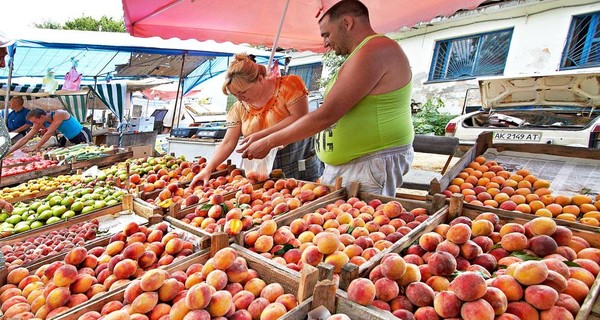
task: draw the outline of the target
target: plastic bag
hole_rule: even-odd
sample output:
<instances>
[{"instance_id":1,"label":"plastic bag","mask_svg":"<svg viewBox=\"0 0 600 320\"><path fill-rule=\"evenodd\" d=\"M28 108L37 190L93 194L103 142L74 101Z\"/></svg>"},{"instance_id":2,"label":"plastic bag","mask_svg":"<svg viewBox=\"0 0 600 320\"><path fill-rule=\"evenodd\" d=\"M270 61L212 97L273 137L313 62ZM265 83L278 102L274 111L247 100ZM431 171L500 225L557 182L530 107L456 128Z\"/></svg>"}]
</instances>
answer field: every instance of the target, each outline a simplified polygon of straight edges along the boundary
<instances>
[{"instance_id":1,"label":"plastic bag","mask_svg":"<svg viewBox=\"0 0 600 320\"><path fill-rule=\"evenodd\" d=\"M75 91L79 90L82 74L77 72L76 68L73 66L70 70L70 71L66 73L65 78L65 80L63 86L63 90L74 91Z\"/></svg>"},{"instance_id":2,"label":"plastic bag","mask_svg":"<svg viewBox=\"0 0 600 320\"><path fill-rule=\"evenodd\" d=\"M265 158L261 159L252 159L252 160L244 158L241 165L244 170L247 178L254 181L258 182L267 180L272 170L273 165L277 152L279 148L273 148Z\"/></svg>"},{"instance_id":3,"label":"plastic bag","mask_svg":"<svg viewBox=\"0 0 600 320\"><path fill-rule=\"evenodd\" d=\"M50 93L50 94L54 94L58 87L58 83L55 79L54 76L54 72L50 70L49 69L47 75L43 77L42 82L44 89L44 91Z\"/></svg>"}]
</instances>

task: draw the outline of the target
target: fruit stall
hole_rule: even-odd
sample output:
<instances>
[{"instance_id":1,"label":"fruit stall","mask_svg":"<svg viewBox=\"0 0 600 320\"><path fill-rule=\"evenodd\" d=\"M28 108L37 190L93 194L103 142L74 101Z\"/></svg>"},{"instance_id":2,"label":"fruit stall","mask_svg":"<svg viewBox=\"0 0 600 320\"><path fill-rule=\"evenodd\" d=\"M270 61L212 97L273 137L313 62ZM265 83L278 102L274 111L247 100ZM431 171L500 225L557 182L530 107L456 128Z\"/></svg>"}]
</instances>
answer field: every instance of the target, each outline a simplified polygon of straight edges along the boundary
<instances>
[{"instance_id":1,"label":"fruit stall","mask_svg":"<svg viewBox=\"0 0 600 320\"><path fill-rule=\"evenodd\" d=\"M381 196L362 192L358 183L346 188L275 176L261 183L250 179L242 171L224 162L205 185L188 185L209 159L200 157L192 161L172 156L114 160L106 167L73 174L73 160L67 172L41 176L17 181L1 189L0 240L0 311L5 318L78 319L377 319L600 319L595 303L600 289L600 228L589 219L597 219L598 201L588 195L596 191L559 196L551 191L557 183L534 168L490 156L489 148L498 152L526 152L535 155L535 148L479 143L437 182L433 181L431 194L424 200ZM117 151L80 148L58 155L63 160L88 153L90 158ZM7 170L45 159L30 158L3 164ZM593 150L578 150L577 158L600 159ZM540 153L544 160L560 151L545 147ZM525 203L532 209L541 202L545 206L526 212ZM103 158L78 160L92 164ZM487 201L486 192L499 204Z\"/></svg>"}]
</instances>

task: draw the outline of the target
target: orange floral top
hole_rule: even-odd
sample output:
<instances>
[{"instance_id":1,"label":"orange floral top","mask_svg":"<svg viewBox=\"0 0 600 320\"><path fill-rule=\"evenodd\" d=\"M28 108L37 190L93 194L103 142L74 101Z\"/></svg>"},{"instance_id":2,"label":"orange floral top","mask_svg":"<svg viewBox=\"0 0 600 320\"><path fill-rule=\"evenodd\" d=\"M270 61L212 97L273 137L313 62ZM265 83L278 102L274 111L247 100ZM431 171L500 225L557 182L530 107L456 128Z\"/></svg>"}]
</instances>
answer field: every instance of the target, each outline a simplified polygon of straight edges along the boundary
<instances>
[{"instance_id":1,"label":"orange floral top","mask_svg":"<svg viewBox=\"0 0 600 320\"><path fill-rule=\"evenodd\" d=\"M242 134L246 136L273 126L281 121L285 118L290 115L288 106L292 105L308 94L308 92L301 78L296 75L287 75L276 79L275 91L273 97L261 108L255 108L249 104L241 101L235 102L229 112L228 111L226 126L231 127L241 126Z\"/></svg>"}]
</instances>

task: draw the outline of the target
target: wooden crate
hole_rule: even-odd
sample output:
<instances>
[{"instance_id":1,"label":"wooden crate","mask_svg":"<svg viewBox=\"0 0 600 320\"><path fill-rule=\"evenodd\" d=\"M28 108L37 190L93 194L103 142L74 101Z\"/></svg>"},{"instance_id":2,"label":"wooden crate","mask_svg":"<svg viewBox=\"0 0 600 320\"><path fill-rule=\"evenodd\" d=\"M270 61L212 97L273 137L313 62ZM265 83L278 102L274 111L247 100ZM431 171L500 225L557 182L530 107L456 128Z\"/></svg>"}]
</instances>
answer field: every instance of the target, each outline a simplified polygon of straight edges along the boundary
<instances>
[{"instance_id":1,"label":"wooden crate","mask_svg":"<svg viewBox=\"0 0 600 320\"><path fill-rule=\"evenodd\" d=\"M450 184L451 180L455 177L477 157L485 153L485 151L491 148L495 148L499 152L506 151L510 151L539 154L561 156L567 156L575 158L590 159L600 160L600 149L594 149L545 144L510 144L492 143L492 136L491 132L485 132L479 136L474 146L469 149L460 159L457 163L444 174L440 180L434 179L431 183L429 194L431 195L439 193L447 188Z\"/></svg>"},{"instance_id":2,"label":"wooden crate","mask_svg":"<svg viewBox=\"0 0 600 320\"><path fill-rule=\"evenodd\" d=\"M211 234L201 228L192 226L183 222L180 220L188 214L193 213L197 207L204 205L209 201L207 200L196 205L187 207L179 210L177 205L171 207L171 210L165 220L180 228L201 236L210 236ZM322 206L321 203L327 203L334 199L336 199L346 191L343 188L334 186L328 186L330 193L322 197L307 203L298 208L284 214L272 217L279 225L279 221L285 219L285 217L296 212L301 212L314 210ZM224 195L224 200L229 200L234 199L237 191L231 192ZM253 186L255 190L261 188L264 183L260 183ZM244 232L237 236L243 238ZM251 230L258 228L258 226L254 226Z\"/></svg>"},{"instance_id":3,"label":"wooden crate","mask_svg":"<svg viewBox=\"0 0 600 320\"><path fill-rule=\"evenodd\" d=\"M71 164L67 163L59 166L54 166L47 168L43 170L33 171L11 176L5 177L0 178L0 187L12 186L27 181L45 176L55 176L63 174L68 174L71 170Z\"/></svg>"},{"instance_id":4,"label":"wooden crate","mask_svg":"<svg viewBox=\"0 0 600 320\"><path fill-rule=\"evenodd\" d=\"M312 293L317 282L318 274L317 269L307 265L299 278L289 273L286 269L265 259L258 258L245 252L239 251L239 247L234 247L238 253L238 256L245 259L249 269L254 269L267 284L273 283L277 283L281 284L286 293L295 294L299 302L307 300ZM125 286L111 293L100 296L70 310L54 319L59 320L76 319L85 313L91 311L100 311L105 304L111 301L122 301L124 297ZM223 233L213 235L218 239L213 239L211 248L196 253L180 263L165 268L168 272L172 273L180 270L184 271L191 265L197 263L203 264L219 250L227 246L227 235Z\"/></svg>"},{"instance_id":5,"label":"wooden crate","mask_svg":"<svg viewBox=\"0 0 600 320\"><path fill-rule=\"evenodd\" d=\"M138 193L138 197L143 200L154 199L155 199L164 188L160 188L162 189L157 189L150 192L141 191ZM224 170L216 171L212 173L210 179L215 178L221 176L225 176L231 173L236 167L235 165L228 165L228 167ZM190 181L178 181L177 184L180 188L186 188L192 182Z\"/></svg>"},{"instance_id":6,"label":"wooden crate","mask_svg":"<svg viewBox=\"0 0 600 320\"><path fill-rule=\"evenodd\" d=\"M0 234L0 239L3 243L6 241L10 241L14 239L26 238L49 232L53 230L65 228L77 223L90 220L97 217L109 214L114 214L126 210L133 211L133 197L130 195L124 195L122 202L116 205L102 208L85 214L80 214L68 219L49 225L44 226L36 229L3 237ZM138 206L138 212L143 216L147 218L153 214L148 210L144 210Z\"/></svg>"},{"instance_id":7,"label":"wooden crate","mask_svg":"<svg viewBox=\"0 0 600 320\"><path fill-rule=\"evenodd\" d=\"M394 315L387 311L382 310L372 306L363 306L347 299L347 293L338 289L333 281L329 280L324 280L317 283L313 296L301 303L295 308L280 318L278 320L304 320L308 318L308 313L321 306L325 307L331 314L344 314L349 316L351 320L382 320L395 319Z\"/></svg>"},{"instance_id":8,"label":"wooden crate","mask_svg":"<svg viewBox=\"0 0 600 320\"><path fill-rule=\"evenodd\" d=\"M348 263L341 269L339 288L346 289L350 282L358 277L367 275L379 262L385 254L394 252L398 253L403 249L405 244L412 241L421 234L433 229L432 225L447 214L447 207L444 203L444 197L440 195L435 197L435 201L423 201L382 196L359 191L359 186L356 182L350 186L348 192L345 188L340 192L336 192L334 197L329 198L319 202L312 206L298 209L283 215L276 220L279 227L284 226L289 226L292 221L338 200L346 200L352 197L357 197L362 200L367 202L374 199L378 199L385 203L392 201L399 201L407 211L417 208L425 208L430 216L428 219L420 224L399 240L389 247L375 255L371 259L359 266L352 263ZM244 245L244 232L235 238L236 244L249 251ZM334 271L324 269L323 262L320 267L322 274L328 274Z\"/></svg>"}]
</instances>

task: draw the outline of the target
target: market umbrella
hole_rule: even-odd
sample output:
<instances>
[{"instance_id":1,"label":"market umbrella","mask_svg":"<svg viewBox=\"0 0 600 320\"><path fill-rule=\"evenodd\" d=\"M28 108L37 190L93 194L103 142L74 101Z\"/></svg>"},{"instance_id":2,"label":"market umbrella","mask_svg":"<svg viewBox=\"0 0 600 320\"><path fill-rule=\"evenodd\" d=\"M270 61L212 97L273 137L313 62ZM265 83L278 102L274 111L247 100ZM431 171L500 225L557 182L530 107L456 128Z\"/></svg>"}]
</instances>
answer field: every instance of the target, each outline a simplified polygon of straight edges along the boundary
<instances>
[{"instance_id":1,"label":"market umbrella","mask_svg":"<svg viewBox=\"0 0 600 320\"><path fill-rule=\"evenodd\" d=\"M147 37L158 36L166 39L175 37L182 39L213 40L219 42L247 43L255 45L276 46L316 52L325 52L318 26L318 20L324 12L339 0L279 0L259 1L237 0L156 0L152 1L142 0L122 0L126 27L130 34L137 37ZM458 10L475 8L486 0L361 0L369 9L373 28L377 32L384 33L396 31L404 27L410 27L420 22L428 21L438 16L449 16Z\"/></svg>"}]
</instances>

